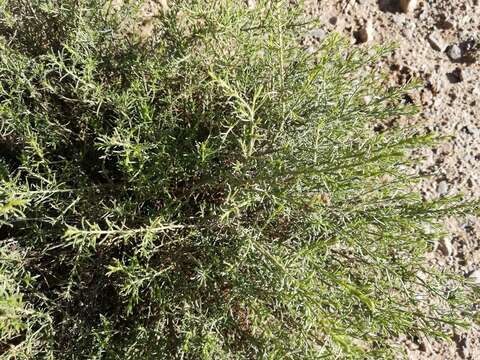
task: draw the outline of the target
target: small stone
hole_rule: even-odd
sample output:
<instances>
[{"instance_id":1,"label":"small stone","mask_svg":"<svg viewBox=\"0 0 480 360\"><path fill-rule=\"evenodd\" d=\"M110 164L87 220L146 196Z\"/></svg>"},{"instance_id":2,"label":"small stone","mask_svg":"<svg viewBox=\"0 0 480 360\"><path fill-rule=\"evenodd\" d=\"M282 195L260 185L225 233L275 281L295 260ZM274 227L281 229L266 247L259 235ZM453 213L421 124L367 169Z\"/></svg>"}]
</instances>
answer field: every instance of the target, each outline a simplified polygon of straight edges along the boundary
<instances>
[{"instance_id":1,"label":"small stone","mask_svg":"<svg viewBox=\"0 0 480 360\"><path fill-rule=\"evenodd\" d=\"M418 2L417 0L400 0L400 7L403 12L406 13L412 12L417 6Z\"/></svg>"},{"instance_id":2,"label":"small stone","mask_svg":"<svg viewBox=\"0 0 480 360\"><path fill-rule=\"evenodd\" d=\"M462 55L462 51L460 47L456 45L453 45L449 47L447 51L447 54L451 60L456 61L461 59L463 54Z\"/></svg>"},{"instance_id":3,"label":"small stone","mask_svg":"<svg viewBox=\"0 0 480 360\"><path fill-rule=\"evenodd\" d=\"M256 0L247 0L247 5L249 9L254 9L256 6Z\"/></svg>"},{"instance_id":4,"label":"small stone","mask_svg":"<svg viewBox=\"0 0 480 360\"><path fill-rule=\"evenodd\" d=\"M433 48L438 51L443 52L445 51L448 46L448 45L444 40L439 33L435 32L433 32L427 38L432 47Z\"/></svg>"},{"instance_id":5,"label":"small stone","mask_svg":"<svg viewBox=\"0 0 480 360\"><path fill-rule=\"evenodd\" d=\"M437 191L439 195L444 195L448 193L448 183L444 180L440 182L439 182L437 186Z\"/></svg>"},{"instance_id":6,"label":"small stone","mask_svg":"<svg viewBox=\"0 0 480 360\"><path fill-rule=\"evenodd\" d=\"M361 29L357 32L355 36L358 43L365 43L372 40L374 36L374 31L373 24L371 20L368 20Z\"/></svg>"},{"instance_id":7,"label":"small stone","mask_svg":"<svg viewBox=\"0 0 480 360\"><path fill-rule=\"evenodd\" d=\"M452 153L453 149L453 144L450 142L444 142L443 144L439 145L438 150L440 154L447 155Z\"/></svg>"},{"instance_id":8,"label":"small stone","mask_svg":"<svg viewBox=\"0 0 480 360\"><path fill-rule=\"evenodd\" d=\"M446 74L448 81L453 84L459 83L463 81L463 76L462 71L461 69L457 67L451 72Z\"/></svg>"}]
</instances>

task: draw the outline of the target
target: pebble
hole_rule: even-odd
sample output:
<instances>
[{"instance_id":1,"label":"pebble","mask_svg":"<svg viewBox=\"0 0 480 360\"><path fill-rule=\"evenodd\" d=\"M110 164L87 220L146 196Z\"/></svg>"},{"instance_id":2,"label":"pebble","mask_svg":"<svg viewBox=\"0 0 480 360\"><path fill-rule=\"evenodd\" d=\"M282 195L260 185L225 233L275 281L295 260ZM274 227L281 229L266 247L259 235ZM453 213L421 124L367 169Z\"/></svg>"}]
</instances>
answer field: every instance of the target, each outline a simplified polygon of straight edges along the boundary
<instances>
[{"instance_id":1,"label":"pebble","mask_svg":"<svg viewBox=\"0 0 480 360\"><path fill-rule=\"evenodd\" d=\"M440 182L439 182L437 186L437 191L439 195L446 195L448 192L448 183L444 180Z\"/></svg>"},{"instance_id":2,"label":"pebble","mask_svg":"<svg viewBox=\"0 0 480 360\"><path fill-rule=\"evenodd\" d=\"M445 51L448 46L448 45L441 36L438 32L432 32L427 38L433 48L438 51L443 52Z\"/></svg>"},{"instance_id":3,"label":"pebble","mask_svg":"<svg viewBox=\"0 0 480 360\"><path fill-rule=\"evenodd\" d=\"M413 11L417 6L418 5L418 1L416 0L400 0L399 3L401 9L404 13L408 13Z\"/></svg>"},{"instance_id":4,"label":"pebble","mask_svg":"<svg viewBox=\"0 0 480 360\"><path fill-rule=\"evenodd\" d=\"M364 96L363 99L365 104L368 105L372 100L372 96Z\"/></svg>"},{"instance_id":5,"label":"pebble","mask_svg":"<svg viewBox=\"0 0 480 360\"><path fill-rule=\"evenodd\" d=\"M450 59L454 61L459 60L462 58L462 51L460 47L456 45L453 45L449 47L447 51L447 55L448 55Z\"/></svg>"},{"instance_id":6,"label":"pebble","mask_svg":"<svg viewBox=\"0 0 480 360\"><path fill-rule=\"evenodd\" d=\"M463 77L462 71L461 69L457 67L451 72L446 74L448 79L450 83L454 84L462 82L464 78Z\"/></svg>"}]
</instances>

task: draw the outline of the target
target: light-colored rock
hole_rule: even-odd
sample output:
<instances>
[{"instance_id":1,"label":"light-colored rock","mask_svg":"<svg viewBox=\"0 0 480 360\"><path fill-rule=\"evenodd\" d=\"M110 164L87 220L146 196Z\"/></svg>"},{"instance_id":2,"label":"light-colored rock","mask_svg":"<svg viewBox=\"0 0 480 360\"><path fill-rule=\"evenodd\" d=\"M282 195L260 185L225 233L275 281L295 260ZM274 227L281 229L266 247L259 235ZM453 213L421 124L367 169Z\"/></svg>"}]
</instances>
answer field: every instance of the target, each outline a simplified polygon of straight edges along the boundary
<instances>
[{"instance_id":1,"label":"light-colored rock","mask_svg":"<svg viewBox=\"0 0 480 360\"><path fill-rule=\"evenodd\" d=\"M363 99L365 104L368 105L372 100L372 96L364 96Z\"/></svg>"},{"instance_id":2,"label":"light-colored rock","mask_svg":"<svg viewBox=\"0 0 480 360\"><path fill-rule=\"evenodd\" d=\"M447 51L447 55L448 55L450 59L454 61L459 60L462 58L462 52L461 48L457 45L453 45L449 47Z\"/></svg>"},{"instance_id":3,"label":"light-colored rock","mask_svg":"<svg viewBox=\"0 0 480 360\"><path fill-rule=\"evenodd\" d=\"M432 32L427 38L430 44L434 49L438 51L443 52L447 49L448 45L442 37L438 32Z\"/></svg>"},{"instance_id":4,"label":"light-colored rock","mask_svg":"<svg viewBox=\"0 0 480 360\"><path fill-rule=\"evenodd\" d=\"M446 195L448 192L448 183L444 180L442 181L440 181L437 186L437 191L439 195Z\"/></svg>"},{"instance_id":5,"label":"light-colored rock","mask_svg":"<svg viewBox=\"0 0 480 360\"><path fill-rule=\"evenodd\" d=\"M405 13L413 12L417 6L418 5L418 1L416 0L400 0L400 6L401 10Z\"/></svg>"}]
</instances>

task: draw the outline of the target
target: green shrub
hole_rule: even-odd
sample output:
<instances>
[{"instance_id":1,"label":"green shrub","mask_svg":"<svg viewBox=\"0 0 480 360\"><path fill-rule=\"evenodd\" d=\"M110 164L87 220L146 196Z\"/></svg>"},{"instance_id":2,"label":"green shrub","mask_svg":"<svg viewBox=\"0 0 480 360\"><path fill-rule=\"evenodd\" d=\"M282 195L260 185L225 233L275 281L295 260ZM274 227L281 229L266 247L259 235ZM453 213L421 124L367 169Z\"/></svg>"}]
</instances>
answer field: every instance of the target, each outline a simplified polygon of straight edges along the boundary
<instances>
[{"instance_id":1,"label":"green shrub","mask_svg":"<svg viewBox=\"0 0 480 360\"><path fill-rule=\"evenodd\" d=\"M431 142L431 137L418 135L415 129L391 127L380 132L376 125L416 112L401 99L414 85L388 89L378 72L369 70L390 48L351 48L340 36L330 35L311 53L300 44L311 24L301 16L301 8L280 2L259 1L253 10L240 1L179 1L157 14L151 35L146 39L135 30L140 17L138 3L120 6L97 0L1 0L0 51L1 180L0 355L7 359L244 359L389 358L400 352L394 346L396 336L443 336L447 326L462 326L471 316L472 291L456 276L431 270L425 265L423 256L438 235L442 219L475 207L451 198L424 202L414 189L419 179L411 169L409 151Z\"/></svg>"}]
</instances>

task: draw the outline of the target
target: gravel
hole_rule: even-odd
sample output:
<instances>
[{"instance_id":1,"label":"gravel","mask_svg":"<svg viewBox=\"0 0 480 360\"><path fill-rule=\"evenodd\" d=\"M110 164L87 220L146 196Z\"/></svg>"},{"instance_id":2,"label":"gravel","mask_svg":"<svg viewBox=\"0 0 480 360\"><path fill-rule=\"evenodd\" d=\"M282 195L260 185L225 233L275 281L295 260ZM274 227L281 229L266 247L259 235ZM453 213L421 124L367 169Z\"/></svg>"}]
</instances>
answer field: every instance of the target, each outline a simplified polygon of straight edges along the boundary
<instances>
[{"instance_id":1,"label":"gravel","mask_svg":"<svg viewBox=\"0 0 480 360\"><path fill-rule=\"evenodd\" d=\"M457 61L461 59L463 55L462 53L462 49L457 45L453 45L448 48L447 53L450 59L454 61Z\"/></svg>"}]
</instances>

